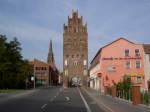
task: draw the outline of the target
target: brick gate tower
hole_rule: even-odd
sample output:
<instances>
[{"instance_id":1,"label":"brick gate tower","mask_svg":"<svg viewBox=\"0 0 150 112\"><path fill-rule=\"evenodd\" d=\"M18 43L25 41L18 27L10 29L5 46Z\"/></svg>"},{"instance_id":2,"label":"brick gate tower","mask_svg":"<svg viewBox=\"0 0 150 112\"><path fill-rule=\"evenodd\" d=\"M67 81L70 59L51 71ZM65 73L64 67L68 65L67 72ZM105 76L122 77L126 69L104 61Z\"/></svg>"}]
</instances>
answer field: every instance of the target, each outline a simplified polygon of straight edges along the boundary
<instances>
[{"instance_id":1,"label":"brick gate tower","mask_svg":"<svg viewBox=\"0 0 150 112\"><path fill-rule=\"evenodd\" d=\"M83 24L82 17L83 16L79 17L78 15L78 11L74 12L73 10L71 16L68 16L68 22L66 26L64 23L63 41L63 77L64 86L68 87L71 83L72 79L76 77L77 78L79 79L80 83L80 85L85 85L87 84L88 66L88 37L87 28L87 24Z\"/></svg>"}]
</instances>

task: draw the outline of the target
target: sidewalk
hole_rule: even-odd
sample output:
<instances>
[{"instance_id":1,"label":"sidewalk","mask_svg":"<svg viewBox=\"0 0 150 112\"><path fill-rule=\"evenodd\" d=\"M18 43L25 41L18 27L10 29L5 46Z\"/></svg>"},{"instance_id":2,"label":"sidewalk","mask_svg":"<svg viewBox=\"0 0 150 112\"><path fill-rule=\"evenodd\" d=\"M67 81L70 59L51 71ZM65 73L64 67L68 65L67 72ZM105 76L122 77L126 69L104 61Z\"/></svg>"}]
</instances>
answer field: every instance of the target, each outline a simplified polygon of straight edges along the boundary
<instances>
[{"instance_id":1,"label":"sidewalk","mask_svg":"<svg viewBox=\"0 0 150 112\"><path fill-rule=\"evenodd\" d=\"M0 93L0 103L6 101L11 100L9 99L17 98L28 95L32 94L38 91L40 89L34 89L32 90L20 90L10 93Z\"/></svg>"},{"instance_id":2,"label":"sidewalk","mask_svg":"<svg viewBox=\"0 0 150 112\"><path fill-rule=\"evenodd\" d=\"M81 88L94 100L95 100L96 103L107 112L150 112L150 108L149 108L145 106L140 105L136 106L133 106L131 102L125 101L121 99L115 98L110 97L112 96L104 95L99 95L101 94L97 91L89 88L83 88L85 87Z\"/></svg>"}]
</instances>

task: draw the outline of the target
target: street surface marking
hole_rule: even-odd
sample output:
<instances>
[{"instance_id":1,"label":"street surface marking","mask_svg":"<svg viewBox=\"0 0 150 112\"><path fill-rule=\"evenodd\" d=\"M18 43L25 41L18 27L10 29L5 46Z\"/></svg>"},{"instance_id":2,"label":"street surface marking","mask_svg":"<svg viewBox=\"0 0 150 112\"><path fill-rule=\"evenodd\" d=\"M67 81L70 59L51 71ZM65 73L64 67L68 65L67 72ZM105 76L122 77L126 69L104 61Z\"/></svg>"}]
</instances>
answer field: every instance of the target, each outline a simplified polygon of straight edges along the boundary
<instances>
[{"instance_id":1,"label":"street surface marking","mask_svg":"<svg viewBox=\"0 0 150 112\"><path fill-rule=\"evenodd\" d=\"M87 112L92 112L90 108L82 94L79 88L77 88L80 95L84 103L87 110Z\"/></svg>"},{"instance_id":2,"label":"street surface marking","mask_svg":"<svg viewBox=\"0 0 150 112\"><path fill-rule=\"evenodd\" d=\"M68 102L70 99L69 97L65 97Z\"/></svg>"},{"instance_id":3,"label":"street surface marking","mask_svg":"<svg viewBox=\"0 0 150 112\"><path fill-rule=\"evenodd\" d=\"M44 104L41 108L42 109L44 109L47 105L48 104Z\"/></svg>"}]
</instances>

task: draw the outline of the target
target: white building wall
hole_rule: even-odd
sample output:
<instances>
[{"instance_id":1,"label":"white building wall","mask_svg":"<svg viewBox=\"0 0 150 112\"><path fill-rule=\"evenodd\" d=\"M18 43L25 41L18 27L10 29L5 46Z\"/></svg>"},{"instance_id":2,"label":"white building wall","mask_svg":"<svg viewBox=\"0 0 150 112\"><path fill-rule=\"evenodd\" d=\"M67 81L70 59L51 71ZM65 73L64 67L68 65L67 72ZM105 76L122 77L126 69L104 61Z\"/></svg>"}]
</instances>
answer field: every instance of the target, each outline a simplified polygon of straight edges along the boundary
<instances>
[{"instance_id":1,"label":"white building wall","mask_svg":"<svg viewBox=\"0 0 150 112\"><path fill-rule=\"evenodd\" d=\"M90 87L96 90L99 90L100 84L100 80L97 76L97 73L100 72L100 64L98 63L97 65L90 70L90 79L94 79L90 81Z\"/></svg>"},{"instance_id":2,"label":"white building wall","mask_svg":"<svg viewBox=\"0 0 150 112\"><path fill-rule=\"evenodd\" d=\"M149 79L150 81L150 54L145 54L144 58L145 56L144 65L145 79L145 86L147 90L148 88L148 84L147 83Z\"/></svg>"}]
</instances>

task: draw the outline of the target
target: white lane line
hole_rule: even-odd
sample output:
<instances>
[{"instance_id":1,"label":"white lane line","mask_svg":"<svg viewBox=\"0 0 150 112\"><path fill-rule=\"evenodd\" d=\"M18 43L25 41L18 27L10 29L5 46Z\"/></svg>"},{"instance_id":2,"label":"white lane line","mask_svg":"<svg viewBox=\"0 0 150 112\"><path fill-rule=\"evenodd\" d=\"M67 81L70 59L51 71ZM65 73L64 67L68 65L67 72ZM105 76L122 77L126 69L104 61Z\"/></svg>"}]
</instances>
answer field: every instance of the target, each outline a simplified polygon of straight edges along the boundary
<instances>
[{"instance_id":1,"label":"white lane line","mask_svg":"<svg viewBox=\"0 0 150 112\"><path fill-rule=\"evenodd\" d=\"M70 98L69 97L65 97L66 99L66 101L70 101Z\"/></svg>"},{"instance_id":2,"label":"white lane line","mask_svg":"<svg viewBox=\"0 0 150 112\"><path fill-rule=\"evenodd\" d=\"M80 95L84 103L87 110L87 112L92 112L90 108L82 94L79 88L77 88Z\"/></svg>"},{"instance_id":3,"label":"white lane line","mask_svg":"<svg viewBox=\"0 0 150 112\"><path fill-rule=\"evenodd\" d=\"M47 105L48 104L43 104L45 105L41 106L41 109L44 109Z\"/></svg>"}]
</instances>

